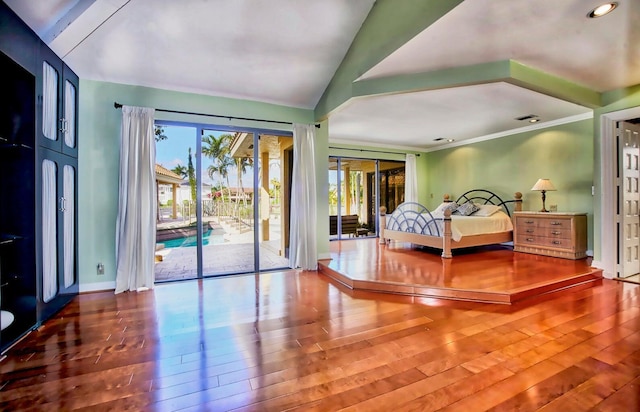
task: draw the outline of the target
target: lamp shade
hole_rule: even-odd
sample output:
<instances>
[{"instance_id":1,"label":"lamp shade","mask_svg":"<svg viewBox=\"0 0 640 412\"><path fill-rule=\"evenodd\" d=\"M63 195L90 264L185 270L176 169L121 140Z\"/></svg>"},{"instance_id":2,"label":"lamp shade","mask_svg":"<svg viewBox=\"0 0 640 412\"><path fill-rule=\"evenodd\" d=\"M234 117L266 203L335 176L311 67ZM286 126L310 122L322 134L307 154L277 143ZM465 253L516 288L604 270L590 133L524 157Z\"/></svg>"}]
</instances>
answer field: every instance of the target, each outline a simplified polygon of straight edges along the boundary
<instances>
[{"instance_id":1,"label":"lamp shade","mask_svg":"<svg viewBox=\"0 0 640 412\"><path fill-rule=\"evenodd\" d=\"M555 191L556 189L555 187L549 179L538 179L538 180L532 188L531 190L534 191Z\"/></svg>"}]
</instances>

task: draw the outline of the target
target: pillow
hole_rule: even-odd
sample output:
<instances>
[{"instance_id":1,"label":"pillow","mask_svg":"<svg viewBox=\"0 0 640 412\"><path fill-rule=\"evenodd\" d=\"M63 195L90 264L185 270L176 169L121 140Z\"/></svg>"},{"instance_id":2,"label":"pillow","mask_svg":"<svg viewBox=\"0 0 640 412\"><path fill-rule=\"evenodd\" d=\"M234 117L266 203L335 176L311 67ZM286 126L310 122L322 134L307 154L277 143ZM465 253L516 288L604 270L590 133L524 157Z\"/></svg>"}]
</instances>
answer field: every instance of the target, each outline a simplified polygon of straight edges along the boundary
<instances>
[{"instance_id":1,"label":"pillow","mask_svg":"<svg viewBox=\"0 0 640 412\"><path fill-rule=\"evenodd\" d=\"M472 215L475 216L486 217L490 216L499 211L502 209L501 206L490 204L484 204L480 205L476 204L478 208L478 210Z\"/></svg>"},{"instance_id":2,"label":"pillow","mask_svg":"<svg viewBox=\"0 0 640 412\"><path fill-rule=\"evenodd\" d=\"M444 215L446 209L452 210L451 211L451 213L454 213L458 207L458 203L452 201L450 202L444 202L439 205L432 213L433 214Z\"/></svg>"},{"instance_id":3,"label":"pillow","mask_svg":"<svg viewBox=\"0 0 640 412\"><path fill-rule=\"evenodd\" d=\"M471 201L467 201L456 209L455 214L466 216L470 216L471 215L475 212L479 210L478 206L476 205Z\"/></svg>"}]
</instances>

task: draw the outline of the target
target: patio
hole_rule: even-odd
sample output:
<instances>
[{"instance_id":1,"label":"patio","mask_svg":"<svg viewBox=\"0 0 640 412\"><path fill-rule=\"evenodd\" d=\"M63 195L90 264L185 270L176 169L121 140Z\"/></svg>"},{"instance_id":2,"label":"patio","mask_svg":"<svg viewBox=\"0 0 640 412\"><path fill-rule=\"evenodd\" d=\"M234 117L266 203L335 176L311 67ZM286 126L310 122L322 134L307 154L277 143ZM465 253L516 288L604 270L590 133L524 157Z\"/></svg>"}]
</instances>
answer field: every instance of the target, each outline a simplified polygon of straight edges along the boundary
<instances>
[{"instance_id":1,"label":"patio","mask_svg":"<svg viewBox=\"0 0 640 412\"><path fill-rule=\"evenodd\" d=\"M204 277L228 274L254 272L254 231L241 229L235 224L222 217L209 217L202 219L212 227L212 235L207 245L203 245L203 273ZM197 277L197 250L195 246L189 247L177 247L161 248L156 251L155 280L159 282L186 279L192 279ZM272 240L260 242L260 270L282 269L288 267L288 259L280 255L280 227L279 216L273 216L270 220L270 235ZM185 225L185 221L181 219L165 219L157 224L159 229L175 228Z\"/></svg>"}]
</instances>

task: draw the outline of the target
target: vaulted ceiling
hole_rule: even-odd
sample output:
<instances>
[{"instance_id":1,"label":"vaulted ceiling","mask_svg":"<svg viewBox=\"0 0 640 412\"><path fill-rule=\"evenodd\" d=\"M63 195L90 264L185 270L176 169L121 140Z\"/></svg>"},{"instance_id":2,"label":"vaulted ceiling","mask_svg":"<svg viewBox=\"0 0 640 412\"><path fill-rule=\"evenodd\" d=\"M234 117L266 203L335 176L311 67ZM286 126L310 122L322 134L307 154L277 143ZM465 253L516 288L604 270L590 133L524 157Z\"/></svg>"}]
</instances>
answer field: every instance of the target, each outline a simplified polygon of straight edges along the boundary
<instances>
[{"instance_id":1,"label":"vaulted ceiling","mask_svg":"<svg viewBox=\"0 0 640 412\"><path fill-rule=\"evenodd\" d=\"M589 117L600 104L603 92L640 84L640 0L621 0L613 13L592 20L586 16L601 0L466 0L423 2L377 0L336 0L310 1L290 0L62 0L43 2L39 0L4 0L81 78L251 100L315 110L318 117L329 117L330 141L337 142L428 150ZM420 17L431 5L441 11L418 32L389 49L403 22L384 22L384 7L401 7ZM358 57L350 47L355 40L362 53L374 56L352 76L347 69ZM338 86L348 91L344 98L329 101ZM528 115L538 116L539 123L515 120ZM384 39L384 46L375 43L376 38Z\"/></svg>"}]
</instances>

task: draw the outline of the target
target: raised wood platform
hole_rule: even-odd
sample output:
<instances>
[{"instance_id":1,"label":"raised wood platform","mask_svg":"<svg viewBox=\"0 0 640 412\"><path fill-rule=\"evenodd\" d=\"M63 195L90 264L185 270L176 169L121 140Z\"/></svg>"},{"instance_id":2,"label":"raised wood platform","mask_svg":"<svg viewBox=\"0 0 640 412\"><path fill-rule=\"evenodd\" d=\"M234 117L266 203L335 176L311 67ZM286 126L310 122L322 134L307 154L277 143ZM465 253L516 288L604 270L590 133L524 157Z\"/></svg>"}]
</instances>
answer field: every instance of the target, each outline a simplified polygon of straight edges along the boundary
<instances>
[{"instance_id":1,"label":"raised wood platform","mask_svg":"<svg viewBox=\"0 0 640 412\"><path fill-rule=\"evenodd\" d=\"M335 281L354 291L378 292L413 296L506 304L510 304L528 298L591 287L602 282L602 270L590 266L590 258L571 260L514 252L510 246L498 245L457 251L452 259L442 259L438 250L415 247L408 243L393 243L389 246L378 244L378 238L331 242L331 259L319 261L319 271Z\"/></svg>"}]
</instances>

